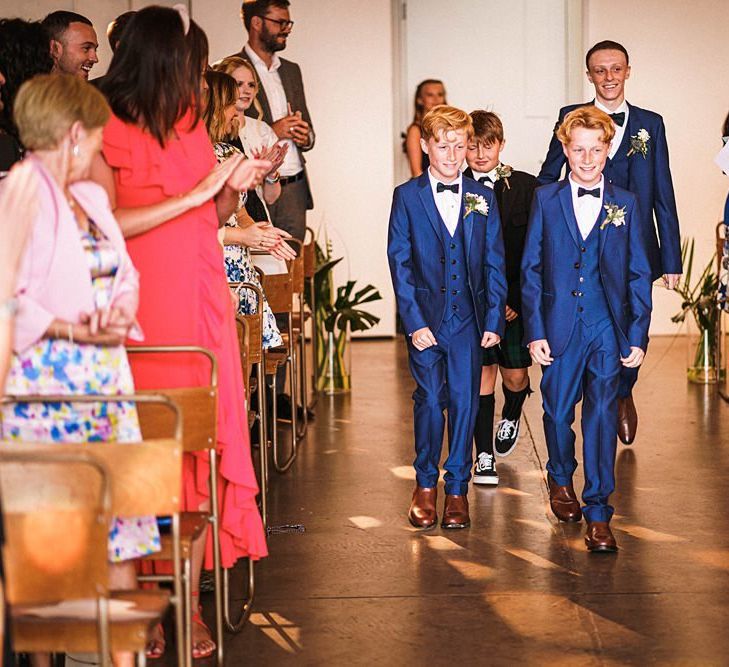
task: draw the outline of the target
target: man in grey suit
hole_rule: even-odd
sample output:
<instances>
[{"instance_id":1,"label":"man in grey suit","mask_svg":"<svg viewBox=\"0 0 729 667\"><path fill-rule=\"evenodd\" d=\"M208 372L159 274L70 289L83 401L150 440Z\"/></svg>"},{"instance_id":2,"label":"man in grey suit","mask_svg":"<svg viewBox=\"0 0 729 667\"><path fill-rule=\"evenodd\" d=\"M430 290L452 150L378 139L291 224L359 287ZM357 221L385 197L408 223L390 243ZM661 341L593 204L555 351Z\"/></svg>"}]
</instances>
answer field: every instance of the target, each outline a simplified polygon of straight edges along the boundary
<instances>
[{"instance_id":1,"label":"man in grey suit","mask_svg":"<svg viewBox=\"0 0 729 667\"><path fill-rule=\"evenodd\" d=\"M280 140L289 143L289 150L279 171L282 188L281 196L269 209L274 225L287 231L294 237L303 240L306 226L306 211L314 207L306 171L304 153L314 147L315 137L306 101L300 67L295 63L278 57L277 52L285 49L287 40L293 26L289 12L290 0L244 0L241 9L242 19L248 34L248 42L238 55L252 63L257 72L260 83L258 97L263 113L263 120L271 126ZM247 114L255 118L256 112L253 104Z\"/></svg>"}]
</instances>

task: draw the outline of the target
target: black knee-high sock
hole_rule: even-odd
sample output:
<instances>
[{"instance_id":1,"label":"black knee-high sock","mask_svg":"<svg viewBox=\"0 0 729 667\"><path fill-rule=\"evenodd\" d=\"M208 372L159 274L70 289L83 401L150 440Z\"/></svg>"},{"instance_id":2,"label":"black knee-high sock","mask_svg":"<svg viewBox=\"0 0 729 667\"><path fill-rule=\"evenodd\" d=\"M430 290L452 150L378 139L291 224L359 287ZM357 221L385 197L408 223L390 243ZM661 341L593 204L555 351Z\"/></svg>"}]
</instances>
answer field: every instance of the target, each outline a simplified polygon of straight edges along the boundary
<instances>
[{"instance_id":1,"label":"black knee-high sock","mask_svg":"<svg viewBox=\"0 0 729 667\"><path fill-rule=\"evenodd\" d=\"M493 454L493 427L495 404L495 398L493 394L490 395L481 395L479 401L479 410L476 421L475 431L474 435L475 439L477 455L481 453Z\"/></svg>"},{"instance_id":2,"label":"black knee-high sock","mask_svg":"<svg viewBox=\"0 0 729 667\"><path fill-rule=\"evenodd\" d=\"M502 384L505 400L504 407L502 413L502 418L514 421L520 418L523 404L529 394L532 393L529 384L521 391L513 392L509 390L506 386Z\"/></svg>"}]
</instances>

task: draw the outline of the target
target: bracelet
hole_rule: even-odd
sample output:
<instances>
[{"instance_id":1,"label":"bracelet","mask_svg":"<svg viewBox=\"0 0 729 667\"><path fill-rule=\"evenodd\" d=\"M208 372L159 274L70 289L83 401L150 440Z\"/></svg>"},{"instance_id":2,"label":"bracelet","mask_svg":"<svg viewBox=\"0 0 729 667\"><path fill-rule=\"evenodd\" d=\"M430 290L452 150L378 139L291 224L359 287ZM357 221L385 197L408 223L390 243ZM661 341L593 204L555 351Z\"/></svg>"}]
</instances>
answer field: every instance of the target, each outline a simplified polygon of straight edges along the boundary
<instances>
[{"instance_id":1,"label":"bracelet","mask_svg":"<svg viewBox=\"0 0 729 667\"><path fill-rule=\"evenodd\" d=\"M272 185L280 181L280 172L278 171L277 170L272 178L268 176L265 178L265 182Z\"/></svg>"},{"instance_id":2,"label":"bracelet","mask_svg":"<svg viewBox=\"0 0 729 667\"><path fill-rule=\"evenodd\" d=\"M69 343L72 344L74 343L73 332L73 327L72 323L69 322L67 326Z\"/></svg>"},{"instance_id":3,"label":"bracelet","mask_svg":"<svg viewBox=\"0 0 729 667\"><path fill-rule=\"evenodd\" d=\"M3 302L0 303L0 321L4 321L12 319L18 311L18 303L16 298L12 297Z\"/></svg>"}]
</instances>

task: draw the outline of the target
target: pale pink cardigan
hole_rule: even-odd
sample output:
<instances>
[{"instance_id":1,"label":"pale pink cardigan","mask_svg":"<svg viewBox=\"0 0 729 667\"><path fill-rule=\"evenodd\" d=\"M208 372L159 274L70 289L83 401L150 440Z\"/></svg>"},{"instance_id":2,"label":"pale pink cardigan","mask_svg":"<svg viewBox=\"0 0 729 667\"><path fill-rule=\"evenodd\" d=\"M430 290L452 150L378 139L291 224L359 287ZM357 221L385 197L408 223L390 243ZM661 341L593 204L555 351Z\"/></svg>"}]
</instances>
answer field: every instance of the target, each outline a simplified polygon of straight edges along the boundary
<instances>
[{"instance_id":1,"label":"pale pink cardigan","mask_svg":"<svg viewBox=\"0 0 729 667\"><path fill-rule=\"evenodd\" d=\"M31 155L26 159L33 164L38 178L38 209L21 262L16 288L19 309L15 319L14 350L20 353L41 339L54 319L79 323L82 315L95 310L90 269L81 242L79 229L64 193L43 165ZM120 264L114 280L110 305L124 308L128 314L135 315L138 307L139 278L128 254L121 231L111 209L106 191L100 186L89 181L80 181L70 185L70 190L77 202L119 252ZM135 340L142 340L141 332L136 325L128 336ZM2 224L13 224L6 217Z\"/></svg>"}]
</instances>

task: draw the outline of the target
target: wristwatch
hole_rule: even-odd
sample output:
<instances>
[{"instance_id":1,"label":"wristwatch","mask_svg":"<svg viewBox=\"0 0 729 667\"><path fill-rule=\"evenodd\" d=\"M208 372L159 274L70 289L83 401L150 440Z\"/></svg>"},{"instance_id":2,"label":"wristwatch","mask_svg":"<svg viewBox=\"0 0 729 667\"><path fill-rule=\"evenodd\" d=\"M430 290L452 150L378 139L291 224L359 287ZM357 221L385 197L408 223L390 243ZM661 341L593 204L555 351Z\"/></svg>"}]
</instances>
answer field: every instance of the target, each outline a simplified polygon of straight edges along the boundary
<instances>
[{"instance_id":1,"label":"wristwatch","mask_svg":"<svg viewBox=\"0 0 729 667\"><path fill-rule=\"evenodd\" d=\"M268 176L265 178L265 182L269 184L273 184L277 183L280 179L280 172L276 171L273 177Z\"/></svg>"},{"instance_id":2,"label":"wristwatch","mask_svg":"<svg viewBox=\"0 0 729 667\"><path fill-rule=\"evenodd\" d=\"M18 303L15 298L11 298L4 301L0 303L0 321L4 321L12 319L16 314L18 310Z\"/></svg>"}]
</instances>

